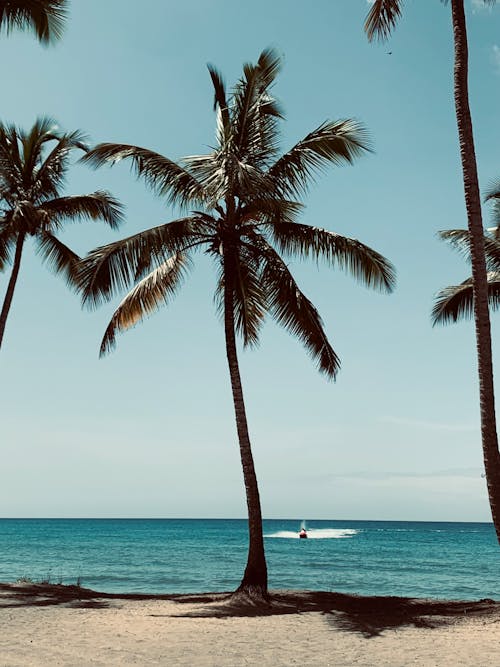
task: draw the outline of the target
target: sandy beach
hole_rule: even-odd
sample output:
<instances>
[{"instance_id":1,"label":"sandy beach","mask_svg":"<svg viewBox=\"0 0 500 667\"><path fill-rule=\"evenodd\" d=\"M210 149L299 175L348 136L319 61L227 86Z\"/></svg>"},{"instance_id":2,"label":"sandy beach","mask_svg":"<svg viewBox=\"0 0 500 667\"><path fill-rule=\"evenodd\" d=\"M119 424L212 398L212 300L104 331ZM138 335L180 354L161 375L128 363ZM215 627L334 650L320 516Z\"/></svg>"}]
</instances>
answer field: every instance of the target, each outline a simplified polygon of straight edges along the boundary
<instances>
[{"instance_id":1,"label":"sandy beach","mask_svg":"<svg viewBox=\"0 0 500 667\"><path fill-rule=\"evenodd\" d=\"M329 593L273 591L271 608L263 611L248 606L232 604L221 595L143 596L123 596L100 594L78 587L0 584L0 666L5 667L56 665L66 666L155 665L202 667L235 667L241 665L335 667L355 665L364 667L441 666L482 666L499 664L500 655L500 604L489 600L478 602L452 602L394 598L371 598Z\"/></svg>"}]
</instances>

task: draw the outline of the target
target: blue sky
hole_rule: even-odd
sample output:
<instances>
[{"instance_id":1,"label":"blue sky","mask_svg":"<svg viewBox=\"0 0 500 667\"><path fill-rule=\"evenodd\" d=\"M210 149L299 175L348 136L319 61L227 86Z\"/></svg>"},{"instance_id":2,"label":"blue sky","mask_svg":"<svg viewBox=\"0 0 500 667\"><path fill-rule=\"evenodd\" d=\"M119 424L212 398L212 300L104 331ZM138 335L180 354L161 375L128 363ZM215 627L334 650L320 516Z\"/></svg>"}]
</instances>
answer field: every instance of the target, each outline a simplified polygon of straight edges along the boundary
<instances>
[{"instance_id":1,"label":"blue sky","mask_svg":"<svg viewBox=\"0 0 500 667\"><path fill-rule=\"evenodd\" d=\"M65 38L55 47L43 49L27 34L0 39L2 73L1 119L27 127L41 114L53 115L65 129L82 128L95 141L116 141L144 146L174 158L205 151L215 137L211 85L205 63L216 64L230 85L239 77L243 62L255 60L263 48L273 45L283 56L283 69L274 91L287 112L282 136L284 151L326 119L356 117L368 127L376 151L350 167L333 168L310 189L303 221L359 239L386 255L398 269L398 289L390 296L368 291L348 276L314 264L290 263L300 285L317 306L343 367L335 384L320 376L299 343L269 321L263 329L260 349L241 353L241 368L264 517L430 520L490 520L482 469L473 325L469 322L432 330L429 317L434 292L469 275L463 260L435 237L438 230L466 226L452 93L452 45L450 9L436 0L405 2L405 15L388 45L368 45L361 26L369 6L365 0L283 0L243 2L224 0L149 1L141 5L115 0L73 0ZM94 312L82 311L77 297L42 265L30 247L26 252L0 358L3 478L0 493L2 516L244 517L246 510L221 325L213 305L214 272L203 256L174 304L119 338L116 352L99 361L98 345L118 299ZM480 179L483 189L500 176L498 120L500 101L500 8L483 9L481 2L466 0L470 43L470 88ZM70 226L62 239L79 253L173 218L177 214L132 177L126 164L96 171L75 164L68 181L68 194L107 188L126 204L127 221L119 233L91 223ZM493 314L493 339L498 340L498 322ZM2 295L9 276L0 275Z\"/></svg>"}]
</instances>

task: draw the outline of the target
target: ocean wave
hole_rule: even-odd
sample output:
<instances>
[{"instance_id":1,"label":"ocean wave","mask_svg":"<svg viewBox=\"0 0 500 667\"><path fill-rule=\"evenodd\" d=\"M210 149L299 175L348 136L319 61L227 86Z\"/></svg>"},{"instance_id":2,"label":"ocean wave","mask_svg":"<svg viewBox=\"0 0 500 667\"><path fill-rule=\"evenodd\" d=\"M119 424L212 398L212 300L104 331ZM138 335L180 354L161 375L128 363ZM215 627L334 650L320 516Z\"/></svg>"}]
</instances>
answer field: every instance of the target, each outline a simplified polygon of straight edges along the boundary
<instances>
[{"instance_id":1,"label":"ocean wave","mask_svg":"<svg viewBox=\"0 0 500 667\"><path fill-rule=\"evenodd\" d=\"M361 531L354 529L332 529L327 528L323 529L308 529L307 532L308 539L334 539L349 538L359 533ZM269 534L265 534L264 537L269 538L296 539L300 539L298 532L284 530Z\"/></svg>"}]
</instances>

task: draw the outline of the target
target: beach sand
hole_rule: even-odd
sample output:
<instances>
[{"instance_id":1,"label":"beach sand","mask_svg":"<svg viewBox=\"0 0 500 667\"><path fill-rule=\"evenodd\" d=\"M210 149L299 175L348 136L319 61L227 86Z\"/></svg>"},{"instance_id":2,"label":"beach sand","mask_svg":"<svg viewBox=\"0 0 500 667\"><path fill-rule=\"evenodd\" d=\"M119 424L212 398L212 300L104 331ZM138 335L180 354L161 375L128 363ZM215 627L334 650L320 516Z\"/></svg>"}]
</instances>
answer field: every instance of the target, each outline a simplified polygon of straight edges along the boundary
<instances>
[{"instance_id":1,"label":"beach sand","mask_svg":"<svg viewBox=\"0 0 500 667\"><path fill-rule=\"evenodd\" d=\"M72 586L0 584L0 663L1 667L54 666L81 666L155 665L201 667L235 667L247 665L278 667L297 665L308 667L347 666L378 667L431 666L468 666L481 667L500 665L500 603L487 600L479 602L454 602L393 598L374 598L330 593L287 591L273 592L271 607L266 612L244 604L229 603L221 594L166 596L123 596L103 594Z\"/></svg>"}]
</instances>

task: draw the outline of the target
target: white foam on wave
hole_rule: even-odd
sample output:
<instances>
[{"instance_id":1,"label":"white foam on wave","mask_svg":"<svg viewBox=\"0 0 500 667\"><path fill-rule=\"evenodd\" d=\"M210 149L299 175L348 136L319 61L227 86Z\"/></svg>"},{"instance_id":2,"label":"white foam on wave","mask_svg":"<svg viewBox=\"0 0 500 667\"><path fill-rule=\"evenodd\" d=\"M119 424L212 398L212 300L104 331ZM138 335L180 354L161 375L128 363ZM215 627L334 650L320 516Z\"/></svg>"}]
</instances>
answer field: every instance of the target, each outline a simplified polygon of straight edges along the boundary
<instances>
[{"instance_id":1,"label":"white foam on wave","mask_svg":"<svg viewBox=\"0 0 500 667\"><path fill-rule=\"evenodd\" d=\"M359 531L355 529L332 529L327 528L323 529L307 529L307 539L334 539L349 538L359 533ZM269 538L300 539L298 532L290 531L279 531L269 534L265 534L264 537Z\"/></svg>"}]
</instances>

